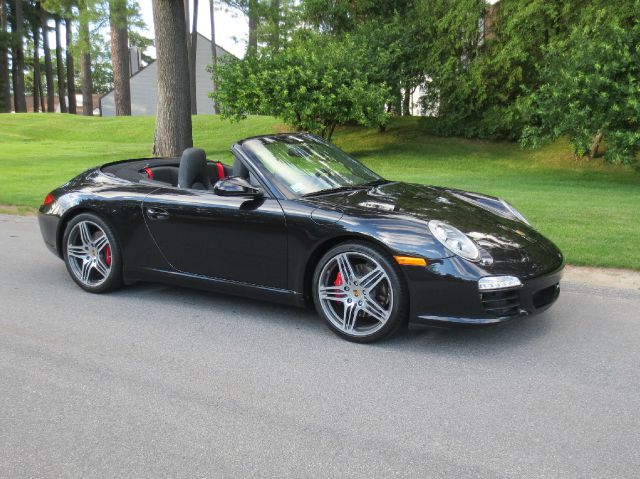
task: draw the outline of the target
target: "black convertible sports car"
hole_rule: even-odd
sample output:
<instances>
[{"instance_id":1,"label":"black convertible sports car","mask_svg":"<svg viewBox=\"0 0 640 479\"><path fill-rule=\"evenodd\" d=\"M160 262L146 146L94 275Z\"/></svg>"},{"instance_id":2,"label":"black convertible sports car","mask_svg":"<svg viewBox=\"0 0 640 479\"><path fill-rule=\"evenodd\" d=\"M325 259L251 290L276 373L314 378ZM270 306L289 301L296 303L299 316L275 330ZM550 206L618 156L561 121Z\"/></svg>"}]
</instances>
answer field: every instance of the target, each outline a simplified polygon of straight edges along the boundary
<instances>
[{"instance_id":1,"label":"black convertible sports car","mask_svg":"<svg viewBox=\"0 0 640 479\"><path fill-rule=\"evenodd\" d=\"M547 309L558 297L564 258L556 246L533 228L521 214L505 201L494 197L447 188L387 181L323 139L309 134L284 134L253 137L238 142L232 147L233 165L207 160L204 150L188 148L180 158L125 160L90 169L47 195L40 209L39 222L45 244L64 261L73 280L88 292L104 292L133 281L159 281L314 307L334 332L350 341L369 342L391 334L408 321L439 323L495 323Z\"/></svg>"}]
</instances>

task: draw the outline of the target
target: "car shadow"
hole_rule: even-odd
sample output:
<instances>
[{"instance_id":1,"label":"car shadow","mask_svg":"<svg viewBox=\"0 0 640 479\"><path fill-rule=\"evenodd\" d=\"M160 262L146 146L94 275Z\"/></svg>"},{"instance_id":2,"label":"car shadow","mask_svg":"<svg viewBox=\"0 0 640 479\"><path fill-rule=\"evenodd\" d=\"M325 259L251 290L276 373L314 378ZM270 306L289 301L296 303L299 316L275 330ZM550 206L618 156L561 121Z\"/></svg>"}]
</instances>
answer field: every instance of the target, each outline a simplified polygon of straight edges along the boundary
<instances>
[{"instance_id":1,"label":"car shadow","mask_svg":"<svg viewBox=\"0 0 640 479\"><path fill-rule=\"evenodd\" d=\"M369 347L387 350L408 350L436 352L440 351L448 353L454 350L476 353L511 349L519 345L533 342L538 340L551 332L557 319L550 311L534 317L517 318L508 322L485 326L439 326L412 324L401 330L391 338L376 343L363 345L354 343L354 347ZM120 297L142 297L161 306L174 306L181 303L185 308L184 320L188 321L191 315L203 316L214 310L227 312L249 321L267 321L271 323L319 334L327 335L331 333L313 309L302 308L237 296L152 283L137 283L109 294Z\"/></svg>"},{"instance_id":2,"label":"car shadow","mask_svg":"<svg viewBox=\"0 0 640 479\"><path fill-rule=\"evenodd\" d=\"M386 347L396 347L404 349L427 349L434 352L441 350L448 353L452 350L465 351L482 354L498 350L507 350L537 341L547 335L553 330L555 319L552 313L545 312L537 316L514 319L508 322L491 325L449 326L437 326L413 324L399 334L389 339L386 343Z\"/></svg>"},{"instance_id":3,"label":"car shadow","mask_svg":"<svg viewBox=\"0 0 640 479\"><path fill-rule=\"evenodd\" d=\"M224 311L231 315L241 315L252 320L265 320L290 324L292 320L297 320L296 326L313 324L316 329L325 327L312 309L302 308L246 297L163 284L139 282L109 294L121 297L142 297L155 303L165 306L180 304L193 312L206 313L213 311Z\"/></svg>"}]
</instances>

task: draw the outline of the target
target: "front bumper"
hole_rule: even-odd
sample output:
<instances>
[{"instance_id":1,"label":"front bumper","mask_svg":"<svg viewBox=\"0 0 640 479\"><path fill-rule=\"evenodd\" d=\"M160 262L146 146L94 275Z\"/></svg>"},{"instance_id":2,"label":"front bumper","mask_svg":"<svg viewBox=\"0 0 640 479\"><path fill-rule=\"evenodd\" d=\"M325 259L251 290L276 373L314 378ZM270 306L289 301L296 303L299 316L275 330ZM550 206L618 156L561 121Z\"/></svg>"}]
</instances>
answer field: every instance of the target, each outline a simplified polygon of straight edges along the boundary
<instances>
[{"instance_id":1,"label":"front bumper","mask_svg":"<svg viewBox=\"0 0 640 479\"><path fill-rule=\"evenodd\" d=\"M411 322L438 324L447 323L470 324L491 324L540 313L550 307L559 297L561 279L564 265L560 264L553 271L526 279L521 278L522 286L484 292L478 291L478 278L455 277L451 275L435 275L428 271L420 275L413 271L413 281L409 279L411 300ZM422 281L414 281L423 276Z\"/></svg>"}]
</instances>

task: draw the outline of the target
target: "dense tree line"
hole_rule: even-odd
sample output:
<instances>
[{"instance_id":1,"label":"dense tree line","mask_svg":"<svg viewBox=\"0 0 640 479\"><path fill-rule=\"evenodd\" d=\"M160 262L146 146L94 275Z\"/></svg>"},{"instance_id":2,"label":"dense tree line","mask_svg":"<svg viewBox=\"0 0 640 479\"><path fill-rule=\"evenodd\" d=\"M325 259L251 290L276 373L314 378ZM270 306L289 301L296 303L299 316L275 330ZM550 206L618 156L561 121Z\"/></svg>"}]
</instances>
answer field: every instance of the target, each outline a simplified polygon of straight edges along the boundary
<instances>
[{"instance_id":1,"label":"dense tree line","mask_svg":"<svg viewBox=\"0 0 640 479\"><path fill-rule=\"evenodd\" d=\"M115 86L117 115L130 115L129 80L129 46L137 46L144 49L153 42L138 33L145 27L138 13L139 7L135 1L115 0L0 0L0 112L14 111L18 113L27 111L26 96L32 97L33 111L54 112L56 99L61 113L77 113L80 107L84 115L92 115L95 107L92 95L96 93L106 93ZM111 30L110 43L104 41L101 30L108 26ZM76 91L82 91L83 105L76 105Z\"/></svg>"},{"instance_id":2,"label":"dense tree line","mask_svg":"<svg viewBox=\"0 0 640 479\"><path fill-rule=\"evenodd\" d=\"M141 19L137 2L132 0L0 0L0 112L27 112L26 97L31 93L35 111L53 112L57 98L60 111L74 113L81 108L84 115L92 115L95 107L91 95L115 90L116 115L131 115L131 108L129 58L129 47L138 46L142 52L154 42L140 33L145 27ZM192 144L191 115L198 113L195 101L195 64L197 44L198 0L153 0L153 9L158 61L158 111L153 151L157 156L175 156ZM210 0L211 32L215 44L214 0ZM82 105L75 106L75 90L82 91ZM216 65L216 50L212 47L212 63ZM110 42L105 42L107 28ZM147 63L151 60L142 53L143 58ZM55 38L53 46L49 38Z\"/></svg>"},{"instance_id":3,"label":"dense tree line","mask_svg":"<svg viewBox=\"0 0 640 479\"><path fill-rule=\"evenodd\" d=\"M482 0L221 0L247 17L248 29L246 57L219 62L212 48L215 105L224 117L238 119L252 113L277 115L296 127L316 131L330 138L337 124L353 123L379 126L383 131L391 115L409 115L415 109L416 92L420 93L417 107L430 116L424 123L436 134L515 140L534 146L561 136L569 137L577 157L593 157L605 150L605 158L614 162L633 161L640 144L638 121L640 114L640 0L502 0L493 6ZM141 22L136 15L137 5L131 0L0 0L0 111L26 111L26 95L33 96L34 110L53 111L56 96L62 111L75 112L75 89L83 91L82 113L92 113L91 93L115 86L117 114L130 114L127 46L138 44L144 48L149 43L133 28ZM198 0L153 0L158 62L159 97L155 152L160 155L175 154L191 142L190 116L197 113L195 75ZM110 49L97 36L97 30L110 28ZM211 34L215 41L214 6L210 0Z\"/></svg>"},{"instance_id":4,"label":"dense tree line","mask_svg":"<svg viewBox=\"0 0 640 479\"><path fill-rule=\"evenodd\" d=\"M640 56L639 52L640 8L639 0L528 0L502 0L493 6L481 0L305 0L301 2L265 0L230 0L225 2L243 11L248 17L249 33L246 59L230 61L214 69L214 79L219 88L212 96L219 102L223 116L237 119L251 113L274 114L297 126L330 135L336 123L378 124L383 130L389 116L411 114L411 96L418 89L422 92L419 108L434 117L424 120L434 133L467 137L518 140L532 146L562 136L570 137L576 156L594 157L606 142L605 159L616 162L632 161L640 144L638 121L640 114Z\"/></svg>"}]
</instances>

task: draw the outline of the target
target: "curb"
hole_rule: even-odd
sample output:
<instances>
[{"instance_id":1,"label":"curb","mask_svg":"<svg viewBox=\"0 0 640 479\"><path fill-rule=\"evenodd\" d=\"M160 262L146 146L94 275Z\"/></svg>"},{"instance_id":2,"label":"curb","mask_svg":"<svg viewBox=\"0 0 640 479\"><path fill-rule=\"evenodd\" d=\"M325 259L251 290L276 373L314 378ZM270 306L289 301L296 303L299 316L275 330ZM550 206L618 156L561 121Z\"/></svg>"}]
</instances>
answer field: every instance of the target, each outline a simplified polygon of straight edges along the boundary
<instances>
[{"instance_id":1,"label":"curb","mask_svg":"<svg viewBox=\"0 0 640 479\"><path fill-rule=\"evenodd\" d=\"M585 284L595 286L602 286L611 288L626 289L640 291L640 272L632 270L612 268L601 268L580 266L566 265L564 273L563 280L568 282Z\"/></svg>"}]
</instances>

